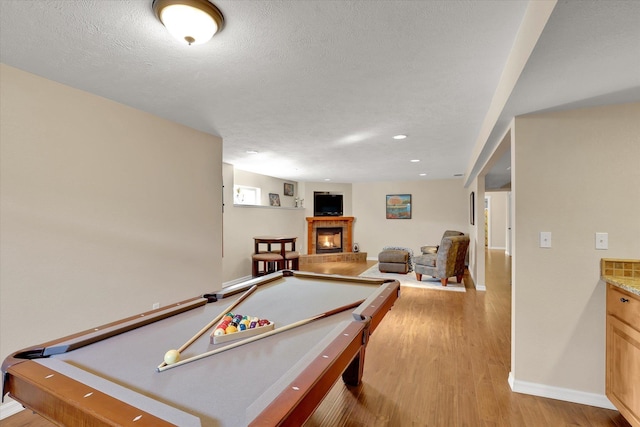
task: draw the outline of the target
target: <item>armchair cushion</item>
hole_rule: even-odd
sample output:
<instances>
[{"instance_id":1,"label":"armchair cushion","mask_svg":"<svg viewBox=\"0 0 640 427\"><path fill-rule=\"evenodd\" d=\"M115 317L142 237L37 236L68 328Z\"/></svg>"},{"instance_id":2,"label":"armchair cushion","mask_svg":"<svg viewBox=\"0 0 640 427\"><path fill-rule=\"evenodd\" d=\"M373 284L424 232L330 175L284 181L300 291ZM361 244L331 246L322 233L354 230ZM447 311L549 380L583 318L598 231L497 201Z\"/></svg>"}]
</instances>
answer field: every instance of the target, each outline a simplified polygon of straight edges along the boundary
<instances>
[{"instance_id":1,"label":"armchair cushion","mask_svg":"<svg viewBox=\"0 0 640 427\"><path fill-rule=\"evenodd\" d=\"M426 254L415 258L415 263L422 266L434 267L436 266L437 254L433 253L435 254Z\"/></svg>"},{"instance_id":2,"label":"armchair cushion","mask_svg":"<svg viewBox=\"0 0 640 427\"><path fill-rule=\"evenodd\" d=\"M422 246L421 249L421 253L424 254L433 254L437 253L439 246L440 245L435 245L437 246Z\"/></svg>"},{"instance_id":3,"label":"armchair cushion","mask_svg":"<svg viewBox=\"0 0 640 427\"><path fill-rule=\"evenodd\" d=\"M421 249L422 254L437 253L439 248L439 245L433 246L434 245L428 246L422 246ZM458 231L452 230L446 230L443 234L442 238L446 237L455 236L460 236L465 234L463 233Z\"/></svg>"}]
</instances>

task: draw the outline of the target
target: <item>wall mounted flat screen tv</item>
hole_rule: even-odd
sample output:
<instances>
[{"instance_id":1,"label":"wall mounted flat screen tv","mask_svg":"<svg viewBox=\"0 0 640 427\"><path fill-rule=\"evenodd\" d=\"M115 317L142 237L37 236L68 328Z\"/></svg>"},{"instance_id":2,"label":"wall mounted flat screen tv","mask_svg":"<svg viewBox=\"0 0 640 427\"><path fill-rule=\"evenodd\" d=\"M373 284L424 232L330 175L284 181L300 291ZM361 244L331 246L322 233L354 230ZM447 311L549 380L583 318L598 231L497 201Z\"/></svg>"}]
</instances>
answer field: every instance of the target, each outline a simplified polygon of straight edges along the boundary
<instances>
[{"instance_id":1,"label":"wall mounted flat screen tv","mask_svg":"<svg viewBox=\"0 0 640 427\"><path fill-rule=\"evenodd\" d=\"M331 194L316 192L314 194L314 216L343 216L343 195L337 194Z\"/></svg>"}]
</instances>

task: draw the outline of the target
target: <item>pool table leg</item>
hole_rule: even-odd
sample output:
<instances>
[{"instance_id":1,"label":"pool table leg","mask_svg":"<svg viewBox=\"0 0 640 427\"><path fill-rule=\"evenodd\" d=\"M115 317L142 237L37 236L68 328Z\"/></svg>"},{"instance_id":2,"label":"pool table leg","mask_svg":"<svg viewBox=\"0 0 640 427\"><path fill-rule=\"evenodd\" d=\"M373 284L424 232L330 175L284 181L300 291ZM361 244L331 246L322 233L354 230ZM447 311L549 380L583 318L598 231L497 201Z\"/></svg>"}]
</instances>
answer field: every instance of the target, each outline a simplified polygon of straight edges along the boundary
<instances>
[{"instance_id":1,"label":"pool table leg","mask_svg":"<svg viewBox=\"0 0 640 427\"><path fill-rule=\"evenodd\" d=\"M363 375L365 350L366 346L362 345L359 351L343 373L342 376L344 383L351 386L357 386L361 384L362 379Z\"/></svg>"}]
</instances>

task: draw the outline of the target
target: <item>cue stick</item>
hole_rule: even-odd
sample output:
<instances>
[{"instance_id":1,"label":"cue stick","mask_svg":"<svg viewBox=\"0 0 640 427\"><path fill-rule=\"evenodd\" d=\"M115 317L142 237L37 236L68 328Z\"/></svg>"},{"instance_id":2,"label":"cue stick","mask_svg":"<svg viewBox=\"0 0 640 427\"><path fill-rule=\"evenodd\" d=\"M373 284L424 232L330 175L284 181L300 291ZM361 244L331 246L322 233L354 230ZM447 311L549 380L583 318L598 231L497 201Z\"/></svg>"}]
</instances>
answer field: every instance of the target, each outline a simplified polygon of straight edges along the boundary
<instances>
[{"instance_id":1,"label":"cue stick","mask_svg":"<svg viewBox=\"0 0 640 427\"><path fill-rule=\"evenodd\" d=\"M263 334L250 337L236 342L225 347L213 350L182 360L170 365L159 366L157 370L160 372L191 362L229 350L273 335L305 325L319 319L328 317L335 314L358 306L366 300L360 300L346 305L290 324L267 332Z\"/></svg>"},{"instance_id":2,"label":"cue stick","mask_svg":"<svg viewBox=\"0 0 640 427\"><path fill-rule=\"evenodd\" d=\"M181 353L197 339L209 329L215 325L226 313L230 312L257 289L257 285L254 285L246 291L240 298L233 303L217 316L208 324L178 349L178 353ZM159 369L167 365L164 361L158 366L158 370Z\"/></svg>"}]
</instances>

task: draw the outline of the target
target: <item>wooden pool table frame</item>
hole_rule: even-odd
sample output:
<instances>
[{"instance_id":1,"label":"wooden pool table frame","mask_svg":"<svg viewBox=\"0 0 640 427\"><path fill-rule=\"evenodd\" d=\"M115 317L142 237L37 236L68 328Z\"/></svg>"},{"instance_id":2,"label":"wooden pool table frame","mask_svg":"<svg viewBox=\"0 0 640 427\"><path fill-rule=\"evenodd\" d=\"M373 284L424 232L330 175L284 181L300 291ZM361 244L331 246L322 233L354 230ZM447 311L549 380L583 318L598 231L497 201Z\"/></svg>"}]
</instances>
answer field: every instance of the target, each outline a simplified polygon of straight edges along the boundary
<instances>
[{"instance_id":1,"label":"wooden pool table frame","mask_svg":"<svg viewBox=\"0 0 640 427\"><path fill-rule=\"evenodd\" d=\"M207 303L207 298L198 297L55 340L19 351L6 358L2 365L3 383L3 397L7 395L50 421L63 425L102 426L167 426L174 425L146 412L31 360L47 356L47 349L76 338L79 342L67 351L149 324ZM280 272L224 289L215 295L218 299L227 297L243 291L253 284L261 285L285 276L309 277L324 280L334 280L391 284L390 291L385 295L381 304L358 307L361 319L349 323L341 334L331 341L323 352L323 358L316 358L248 425L253 426L299 426L311 415L340 376L346 384L355 386L361 383L364 364L365 351L369 337L399 297L400 284L396 281L296 272L285 270ZM142 418L132 421L139 414L143 414ZM89 394L92 399L82 399Z\"/></svg>"}]
</instances>

